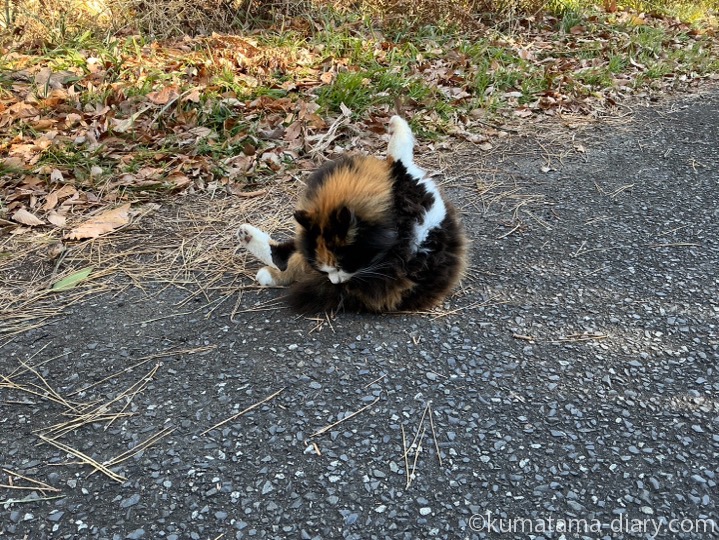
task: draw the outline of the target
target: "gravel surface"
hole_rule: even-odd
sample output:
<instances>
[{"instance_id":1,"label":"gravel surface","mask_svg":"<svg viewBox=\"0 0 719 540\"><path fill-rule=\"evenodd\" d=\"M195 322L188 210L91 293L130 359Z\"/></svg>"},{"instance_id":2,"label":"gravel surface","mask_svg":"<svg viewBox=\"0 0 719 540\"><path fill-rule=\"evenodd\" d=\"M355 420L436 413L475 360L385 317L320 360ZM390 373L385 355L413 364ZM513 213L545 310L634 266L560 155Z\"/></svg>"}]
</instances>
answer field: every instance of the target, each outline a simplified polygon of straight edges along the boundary
<instances>
[{"instance_id":1,"label":"gravel surface","mask_svg":"<svg viewBox=\"0 0 719 540\"><path fill-rule=\"evenodd\" d=\"M463 208L473 245L473 265L464 287L441 315L340 315L330 324L298 318L281 307L242 313L235 322L202 304L178 306L190 292L175 288L127 289L118 294L97 296L69 309L66 317L16 337L0 350L0 372L46 395L43 379L68 403L0 387L0 466L57 489L0 489L0 511L0 538L233 539L602 538L719 538L717 505L719 473L719 277L719 92L638 111L631 124L601 123L579 136L562 160L537 153L530 142L516 142L516 152L499 154L490 167L471 167L472 156L459 156L451 166L462 187L448 190ZM108 402L119 396L111 411L134 414L84 426L58 440L100 462L110 461L118 482L38 438L38 431L71 419L62 413L80 403ZM492 182L516 186L527 204L507 195L484 207L470 190ZM280 290L245 293L249 306L281 296ZM162 438L138 452L136 446L159 432ZM18 374L22 361L36 367L36 373ZM34 486L15 476L15 485Z\"/></svg>"}]
</instances>

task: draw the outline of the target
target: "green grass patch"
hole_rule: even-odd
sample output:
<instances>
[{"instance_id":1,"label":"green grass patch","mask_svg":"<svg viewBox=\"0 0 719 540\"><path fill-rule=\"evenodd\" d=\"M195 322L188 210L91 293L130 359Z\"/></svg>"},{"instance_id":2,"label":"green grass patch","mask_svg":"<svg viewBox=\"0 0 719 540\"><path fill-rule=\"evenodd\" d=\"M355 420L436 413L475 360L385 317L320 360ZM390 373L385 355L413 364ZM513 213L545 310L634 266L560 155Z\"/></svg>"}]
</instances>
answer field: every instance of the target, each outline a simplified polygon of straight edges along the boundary
<instances>
[{"instance_id":1,"label":"green grass patch","mask_svg":"<svg viewBox=\"0 0 719 540\"><path fill-rule=\"evenodd\" d=\"M423 102L433 94L432 90L418 78L407 78L401 74L379 69L372 71L340 72L332 83L319 89L317 95L317 102L326 112L340 112L342 103L352 111L356 117L361 116L372 105L390 104L399 98L413 102Z\"/></svg>"},{"instance_id":2,"label":"green grass patch","mask_svg":"<svg viewBox=\"0 0 719 540\"><path fill-rule=\"evenodd\" d=\"M574 75L576 79L596 89L610 87L612 83L611 71L606 68L589 68Z\"/></svg>"}]
</instances>

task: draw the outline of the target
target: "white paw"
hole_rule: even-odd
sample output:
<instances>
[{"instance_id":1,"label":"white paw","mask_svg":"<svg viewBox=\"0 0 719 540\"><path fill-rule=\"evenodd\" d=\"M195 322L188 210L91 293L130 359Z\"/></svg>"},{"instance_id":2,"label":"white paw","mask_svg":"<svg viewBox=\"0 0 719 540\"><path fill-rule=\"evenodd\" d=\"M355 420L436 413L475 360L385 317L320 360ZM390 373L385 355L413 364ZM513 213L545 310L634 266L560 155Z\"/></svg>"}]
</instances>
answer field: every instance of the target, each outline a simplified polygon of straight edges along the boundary
<instances>
[{"instance_id":1,"label":"white paw","mask_svg":"<svg viewBox=\"0 0 719 540\"><path fill-rule=\"evenodd\" d=\"M248 224L241 225L236 234L239 242L242 247L246 247L252 240L252 233L255 228Z\"/></svg>"},{"instance_id":2,"label":"white paw","mask_svg":"<svg viewBox=\"0 0 719 540\"><path fill-rule=\"evenodd\" d=\"M269 269L266 267L259 270L256 275L256 281L262 286L272 286L276 284Z\"/></svg>"},{"instance_id":3,"label":"white paw","mask_svg":"<svg viewBox=\"0 0 719 540\"><path fill-rule=\"evenodd\" d=\"M262 262L271 266L275 266L272 260L271 248L270 245L271 237L266 233L248 224L243 224L239 229L237 233L238 240L241 246L245 248Z\"/></svg>"}]
</instances>

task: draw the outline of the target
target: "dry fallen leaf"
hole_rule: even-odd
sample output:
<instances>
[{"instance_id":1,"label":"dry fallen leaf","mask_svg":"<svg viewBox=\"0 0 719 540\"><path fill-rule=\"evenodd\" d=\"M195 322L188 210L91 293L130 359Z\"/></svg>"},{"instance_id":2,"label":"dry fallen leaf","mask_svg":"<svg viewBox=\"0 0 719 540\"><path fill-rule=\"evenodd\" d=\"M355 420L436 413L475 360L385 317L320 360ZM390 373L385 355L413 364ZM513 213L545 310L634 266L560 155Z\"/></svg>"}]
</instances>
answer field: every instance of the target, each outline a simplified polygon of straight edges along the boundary
<instances>
[{"instance_id":1,"label":"dry fallen leaf","mask_svg":"<svg viewBox=\"0 0 719 540\"><path fill-rule=\"evenodd\" d=\"M179 97L179 93L177 87L173 86L163 87L160 91L152 92L147 95L147 99L151 102L157 105L165 105L171 101L175 100Z\"/></svg>"},{"instance_id":2,"label":"dry fallen leaf","mask_svg":"<svg viewBox=\"0 0 719 540\"><path fill-rule=\"evenodd\" d=\"M65 216L54 211L51 211L46 217L49 222L59 228L65 227L66 222L66 218Z\"/></svg>"},{"instance_id":3,"label":"dry fallen leaf","mask_svg":"<svg viewBox=\"0 0 719 540\"><path fill-rule=\"evenodd\" d=\"M53 182L62 182L64 181L64 177L61 171L57 169L53 169L50 176L50 180Z\"/></svg>"},{"instance_id":4,"label":"dry fallen leaf","mask_svg":"<svg viewBox=\"0 0 719 540\"><path fill-rule=\"evenodd\" d=\"M487 142L482 142L484 143L478 144L478 148L483 151L488 151L493 149L493 145L491 143Z\"/></svg>"},{"instance_id":5,"label":"dry fallen leaf","mask_svg":"<svg viewBox=\"0 0 719 540\"><path fill-rule=\"evenodd\" d=\"M176 190L180 190L190 185L191 181L187 176L181 173L177 172L171 174L167 176L166 181L170 182L174 184Z\"/></svg>"},{"instance_id":6,"label":"dry fallen leaf","mask_svg":"<svg viewBox=\"0 0 719 540\"><path fill-rule=\"evenodd\" d=\"M65 184L56 192L59 200L76 195L78 193L75 187L69 184Z\"/></svg>"},{"instance_id":7,"label":"dry fallen leaf","mask_svg":"<svg viewBox=\"0 0 719 540\"><path fill-rule=\"evenodd\" d=\"M0 159L0 164L4 165L7 169L11 170L22 171L24 168L24 162L21 158L16 156L11 156L13 157L8 157Z\"/></svg>"},{"instance_id":8,"label":"dry fallen leaf","mask_svg":"<svg viewBox=\"0 0 719 540\"><path fill-rule=\"evenodd\" d=\"M14 213L12 217L13 221L26 225L31 226L36 226L43 225L46 223L25 209L21 208Z\"/></svg>"},{"instance_id":9,"label":"dry fallen leaf","mask_svg":"<svg viewBox=\"0 0 719 540\"><path fill-rule=\"evenodd\" d=\"M514 115L519 117L521 118L525 118L529 117L533 115L533 111L531 110L527 107L520 107L513 112Z\"/></svg>"},{"instance_id":10,"label":"dry fallen leaf","mask_svg":"<svg viewBox=\"0 0 719 540\"><path fill-rule=\"evenodd\" d=\"M84 223L73 229L66 235L66 238L75 240L79 239L96 238L103 234L110 232L128 223L130 219L128 215L131 204L129 203L124 205L104 212L90 219Z\"/></svg>"},{"instance_id":11,"label":"dry fallen leaf","mask_svg":"<svg viewBox=\"0 0 719 540\"><path fill-rule=\"evenodd\" d=\"M68 197L75 195L77 191L73 186L69 184L64 184L61 188L57 190L52 192L46 196L46 200L44 205L42 206L42 210L52 210L57 206L58 202Z\"/></svg>"},{"instance_id":12,"label":"dry fallen leaf","mask_svg":"<svg viewBox=\"0 0 719 540\"><path fill-rule=\"evenodd\" d=\"M200 90L199 88L195 88L190 91L190 92L185 94L181 101L185 102L190 101L194 103L199 103L201 99Z\"/></svg>"},{"instance_id":13,"label":"dry fallen leaf","mask_svg":"<svg viewBox=\"0 0 719 540\"><path fill-rule=\"evenodd\" d=\"M139 117L141 115L151 107L147 106L136 112L129 117L124 119L120 119L112 118L111 120L113 124L112 131L119 133L124 133L130 130L134 125L134 124Z\"/></svg>"},{"instance_id":14,"label":"dry fallen leaf","mask_svg":"<svg viewBox=\"0 0 719 540\"><path fill-rule=\"evenodd\" d=\"M51 210L56 206L58 202L58 198L57 191L56 191L47 195L45 203L42 208L44 210Z\"/></svg>"},{"instance_id":15,"label":"dry fallen leaf","mask_svg":"<svg viewBox=\"0 0 719 540\"><path fill-rule=\"evenodd\" d=\"M527 49L519 48L517 52L518 56L522 59L528 61L532 61L535 59L534 55L531 50Z\"/></svg>"}]
</instances>

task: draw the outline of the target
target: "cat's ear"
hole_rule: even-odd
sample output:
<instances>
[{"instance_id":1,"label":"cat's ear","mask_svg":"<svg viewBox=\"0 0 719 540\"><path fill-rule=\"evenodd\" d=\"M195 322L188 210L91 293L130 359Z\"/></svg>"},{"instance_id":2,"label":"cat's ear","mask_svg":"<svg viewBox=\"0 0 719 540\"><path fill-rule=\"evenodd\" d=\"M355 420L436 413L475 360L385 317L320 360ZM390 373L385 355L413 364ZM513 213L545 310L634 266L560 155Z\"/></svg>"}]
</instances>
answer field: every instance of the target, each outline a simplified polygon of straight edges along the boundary
<instances>
[{"instance_id":1,"label":"cat's ear","mask_svg":"<svg viewBox=\"0 0 719 540\"><path fill-rule=\"evenodd\" d=\"M346 206L343 206L334 212L332 223L334 231L338 236L343 238L346 237L351 230L356 224L356 218L354 212Z\"/></svg>"},{"instance_id":2,"label":"cat's ear","mask_svg":"<svg viewBox=\"0 0 719 540\"><path fill-rule=\"evenodd\" d=\"M312 222L311 217L308 211L304 210L297 210L294 214L295 220L304 228L308 230L311 228Z\"/></svg>"}]
</instances>

